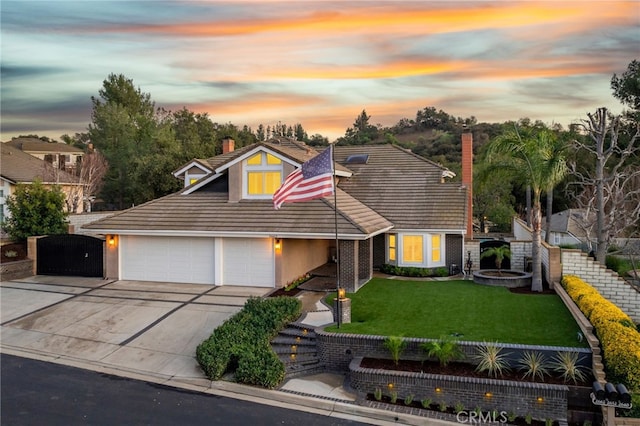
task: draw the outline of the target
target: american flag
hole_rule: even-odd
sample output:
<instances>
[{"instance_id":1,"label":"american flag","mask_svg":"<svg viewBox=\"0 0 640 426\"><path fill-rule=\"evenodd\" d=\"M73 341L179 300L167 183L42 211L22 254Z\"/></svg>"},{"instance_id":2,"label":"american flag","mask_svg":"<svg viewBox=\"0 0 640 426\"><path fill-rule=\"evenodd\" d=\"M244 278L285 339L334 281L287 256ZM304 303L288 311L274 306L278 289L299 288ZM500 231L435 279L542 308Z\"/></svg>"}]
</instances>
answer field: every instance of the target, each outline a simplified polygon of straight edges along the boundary
<instances>
[{"instance_id":1,"label":"american flag","mask_svg":"<svg viewBox=\"0 0 640 426\"><path fill-rule=\"evenodd\" d=\"M334 193L332 146L331 146L320 154L308 161L302 164L302 167L289 174L280 188L274 193L273 198L274 208L279 209L284 202L289 203L307 201L331 195Z\"/></svg>"}]
</instances>

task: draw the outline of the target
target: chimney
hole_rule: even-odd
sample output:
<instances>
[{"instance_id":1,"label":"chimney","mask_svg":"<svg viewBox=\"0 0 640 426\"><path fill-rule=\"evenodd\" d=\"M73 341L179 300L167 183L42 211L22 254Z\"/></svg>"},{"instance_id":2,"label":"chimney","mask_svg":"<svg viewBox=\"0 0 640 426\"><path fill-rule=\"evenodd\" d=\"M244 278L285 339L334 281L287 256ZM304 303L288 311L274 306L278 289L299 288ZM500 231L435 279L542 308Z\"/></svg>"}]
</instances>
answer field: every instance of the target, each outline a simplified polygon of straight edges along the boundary
<instances>
[{"instance_id":1,"label":"chimney","mask_svg":"<svg viewBox=\"0 0 640 426\"><path fill-rule=\"evenodd\" d=\"M235 147L235 141L230 137L225 137L222 141L222 153L224 154L229 153L234 151Z\"/></svg>"},{"instance_id":2,"label":"chimney","mask_svg":"<svg viewBox=\"0 0 640 426\"><path fill-rule=\"evenodd\" d=\"M472 196L473 182L473 137L469 128L464 128L462 135L462 183L467 189L467 215L466 234L467 238L472 239L473 237L473 200Z\"/></svg>"}]
</instances>

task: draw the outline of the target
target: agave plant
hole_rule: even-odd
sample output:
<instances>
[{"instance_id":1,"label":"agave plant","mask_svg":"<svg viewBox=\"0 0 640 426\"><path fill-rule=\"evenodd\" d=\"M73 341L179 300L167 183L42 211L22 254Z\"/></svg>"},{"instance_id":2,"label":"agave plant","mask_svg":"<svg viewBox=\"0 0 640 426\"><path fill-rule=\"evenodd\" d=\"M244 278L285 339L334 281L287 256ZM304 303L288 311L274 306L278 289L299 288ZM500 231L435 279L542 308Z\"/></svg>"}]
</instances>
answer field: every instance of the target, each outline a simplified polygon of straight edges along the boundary
<instances>
[{"instance_id":1,"label":"agave plant","mask_svg":"<svg viewBox=\"0 0 640 426\"><path fill-rule=\"evenodd\" d=\"M558 372L565 382L571 380L575 384L579 381L583 381L587 378L582 366L578 365L580 359L578 352L558 352L554 358L551 365L554 371Z\"/></svg>"},{"instance_id":2,"label":"agave plant","mask_svg":"<svg viewBox=\"0 0 640 426\"><path fill-rule=\"evenodd\" d=\"M549 374L549 366L544 356L540 352L526 351L518 362L520 370L524 371L523 378L531 377L534 381L537 377L542 381L545 376Z\"/></svg>"},{"instance_id":3,"label":"agave plant","mask_svg":"<svg viewBox=\"0 0 640 426\"><path fill-rule=\"evenodd\" d=\"M508 359L507 360L508 353L502 353L503 348L499 347L494 343L485 343L482 345L477 347L477 353L473 358L478 363L476 370L480 372L487 372L489 376L497 377L510 369Z\"/></svg>"}]
</instances>

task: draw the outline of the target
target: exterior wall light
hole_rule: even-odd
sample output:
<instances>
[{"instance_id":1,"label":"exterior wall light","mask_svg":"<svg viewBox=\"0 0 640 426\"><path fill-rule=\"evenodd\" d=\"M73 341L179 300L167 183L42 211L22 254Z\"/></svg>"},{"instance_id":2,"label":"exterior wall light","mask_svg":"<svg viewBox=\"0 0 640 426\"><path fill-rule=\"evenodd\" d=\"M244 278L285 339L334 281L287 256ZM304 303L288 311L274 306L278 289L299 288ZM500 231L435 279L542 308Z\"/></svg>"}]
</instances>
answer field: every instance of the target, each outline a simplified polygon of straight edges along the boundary
<instances>
[{"instance_id":1,"label":"exterior wall light","mask_svg":"<svg viewBox=\"0 0 640 426\"><path fill-rule=\"evenodd\" d=\"M115 247L116 243L116 241L115 236L111 235L110 235L108 239L108 245L111 247Z\"/></svg>"},{"instance_id":2,"label":"exterior wall light","mask_svg":"<svg viewBox=\"0 0 640 426\"><path fill-rule=\"evenodd\" d=\"M538 403L542 403L544 402L544 398L542 396L538 396L536 399L536 400Z\"/></svg>"},{"instance_id":3,"label":"exterior wall light","mask_svg":"<svg viewBox=\"0 0 640 426\"><path fill-rule=\"evenodd\" d=\"M486 392L485 392L484 396L487 398L491 398L493 396L492 392L488 391Z\"/></svg>"},{"instance_id":4,"label":"exterior wall light","mask_svg":"<svg viewBox=\"0 0 640 426\"><path fill-rule=\"evenodd\" d=\"M435 390L436 393L438 393L442 392L442 389L440 387L436 387Z\"/></svg>"},{"instance_id":5,"label":"exterior wall light","mask_svg":"<svg viewBox=\"0 0 640 426\"><path fill-rule=\"evenodd\" d=\"M276 251L280 251L282 248L282 243L281 239L277 238L274 243L274 247Z\"/></svg>"},{"instance_id":6,"label":"exterior wall light","mask_svg":"<svg viewBox=\"0 0 640 426\"><path fill-rule=\"evenodd\" d=\"M387 389L391 389L390 390L394 388L394 384L392 383L388 383L387 387L389 388Z\"/></svg>"}]
</instances>

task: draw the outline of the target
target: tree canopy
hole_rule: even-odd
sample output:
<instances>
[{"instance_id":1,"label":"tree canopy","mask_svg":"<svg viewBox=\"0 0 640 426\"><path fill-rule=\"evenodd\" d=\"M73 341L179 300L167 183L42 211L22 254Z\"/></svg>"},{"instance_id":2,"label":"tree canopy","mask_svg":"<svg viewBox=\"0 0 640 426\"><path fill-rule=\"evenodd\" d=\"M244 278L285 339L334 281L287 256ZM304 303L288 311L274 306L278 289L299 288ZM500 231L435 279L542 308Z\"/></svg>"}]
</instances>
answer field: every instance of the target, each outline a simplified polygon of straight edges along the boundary
<instances>
[{"instance_id":1,"label":"tree canopy","mask_svg":"<svg viewBox=\"0 0 640 426\"><path fill-rule=\"evenodd\" d=\"M54 186L50 189L44 186L41 181L37 180L30 184L18 184L14 193L7 199L6 203L10 214L3 224L3 228L14 241L22 241L32 236L66 234L68 229L66 219L68 214L65 210L65 195L59 186Z\"/></svg>"}]
</instances>

